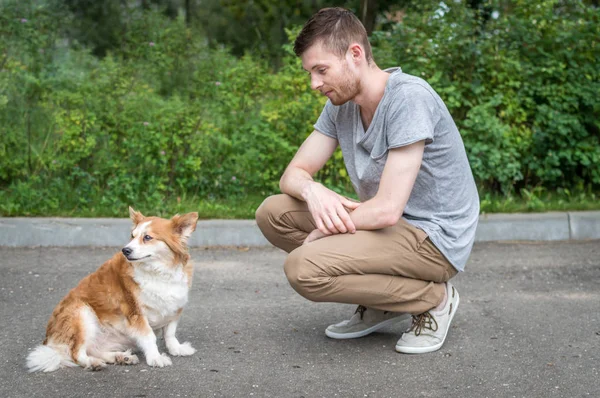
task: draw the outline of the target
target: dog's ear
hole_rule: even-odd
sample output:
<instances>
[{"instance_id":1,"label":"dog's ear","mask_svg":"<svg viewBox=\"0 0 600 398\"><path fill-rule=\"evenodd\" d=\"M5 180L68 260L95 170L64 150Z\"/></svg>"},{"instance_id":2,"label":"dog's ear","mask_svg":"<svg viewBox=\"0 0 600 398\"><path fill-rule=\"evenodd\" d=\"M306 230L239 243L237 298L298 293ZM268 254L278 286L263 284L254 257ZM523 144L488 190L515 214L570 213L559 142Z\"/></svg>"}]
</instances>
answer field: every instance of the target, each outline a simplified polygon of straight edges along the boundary
<instances>
[{"instance_id":1,"label":"dog's ear","mask_svg":"<svg viewBox=\"0 0 600 398\"><path fill-rule=\"evenodd\" d=\"M177 235L181 236L182 242L187 242L187 240L191 234L196 228L197 223L198 219L198 212L192 212L182 215L176 215L171 219L174 231Z\"/></svg>"},{"instance_id":2,"label":"dog's ear","mask_svg":"<svg viewBox=\"0 0 600 398\"><path fill-rule=\"evenodd\" d=\"M136 225L140 223L144 217L141 212L135 211L130 205L129 208L129 212L131 220L133 221L134 225Z\"/></svg>"}]
</instances>

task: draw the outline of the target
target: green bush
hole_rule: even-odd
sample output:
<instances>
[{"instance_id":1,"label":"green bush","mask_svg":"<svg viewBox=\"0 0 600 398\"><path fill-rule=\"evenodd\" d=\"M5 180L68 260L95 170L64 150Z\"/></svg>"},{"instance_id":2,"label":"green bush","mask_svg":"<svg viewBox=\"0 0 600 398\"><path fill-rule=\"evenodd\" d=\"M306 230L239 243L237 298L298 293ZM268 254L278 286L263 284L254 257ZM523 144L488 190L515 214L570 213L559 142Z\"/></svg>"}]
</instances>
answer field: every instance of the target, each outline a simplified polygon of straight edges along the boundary
<instances>
[{"instance_id":1,"label":"green bush","mask_svg":"<svg viewBox=\"0 0 600 398\"><path fill-rule=\"evenodd\" d=\"M209 49L203 36L187 26L182 19L170 19L157 12L132 12L121 45L101 59L63 38L63 30L71 24L72 17L43 5L28 7L14 0L0 5L0 214L8 216L57 214L120 216L130 203L159 215L179 205L205 200L237 202L246 197L262 197L277 192L280 175L320 114L325 98L310 89L308 77L288 44L282 49L281 66L276 72L262 59L248 55L236 59L226 48ZM481 9L471 9L460 3L417 3L401 22L373 35L375 58L381 66L401 65L406 72L426 78L446 102L460 128L485 207L493 210L498 193L510 198L516 193L529 198L534 210L544 210L541 198L557 190L577 199L582 191L594 195L600 185L599 100L600 84L598 34L599 11L574 1L545 1L534 4L517 0L503 3L484 1ZM317 177L339 192L348 194L351 189L339 151ZM490 16L495 9L500 12L497 19ZM287 32L293 38L298 27Z\"/></svg>"},{"instance_id":2,"label":"green bush","mask_svg":"<svg viewBox=\"0 0 600 398\"><path fill-rule=\"evenodd\" d=\"M376 58L385 66L401 65L405 72L425 78L441 95L453 115L462 134L476 180L484 190L508 193L525 188L541 186L549 189L600 186L600 166L600 102L597 94L600 90L600 47L597 40L600 35L600 10L585 5L580 1L547 0L532 2L524 0L502 1L485 0L476 10L461 2L439 3L435 2L415 3L402 22L393 25L391 31L374 34Z\"/></svg>"},{"instance_id":3,"label":"green bush","mask_svg":"<svg viewBox=\"0 0 600 398\"><path fill-rule=\"evenodd\" d=\"M41 8L25 22L15 16L19 7L15 6L2 15L12 30L2 34L19 38L7 45L0 90L0 122L3 127L1 144L0 211L5 214L43 214L49 210L70 209L77 212L100 206L107 215L119 215L131 203L160 212L164 210L166 201L192 197L219 198L252 194L264 196L278 191L278 179L301 141L306 137L309 120L314 118L323 102L311 90L294 57L288 57L289 65L274 79L264 64L249 57L235 58L222 49L214 50L207 48L202 37L188 29L181 20L173 21L156 12L138 13L119 49L100 60L86 52L50 43L44 44L45 52L30 50L34 57L25 56L17 49L24 43L39 43L46 26L57 29L52 14ZM46 62L39 62L40 53L47 57Z\"/></svg>"}]
</instances>

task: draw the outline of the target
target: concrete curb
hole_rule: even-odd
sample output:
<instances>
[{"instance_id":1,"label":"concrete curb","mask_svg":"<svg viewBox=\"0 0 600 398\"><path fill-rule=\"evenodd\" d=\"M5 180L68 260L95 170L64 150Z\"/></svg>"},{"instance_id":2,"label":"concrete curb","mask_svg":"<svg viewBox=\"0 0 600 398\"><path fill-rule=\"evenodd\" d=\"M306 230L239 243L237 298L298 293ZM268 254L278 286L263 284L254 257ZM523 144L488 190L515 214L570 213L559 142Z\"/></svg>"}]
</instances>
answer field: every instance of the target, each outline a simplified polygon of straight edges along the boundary
<instances>
[{"instance_id":1,"label":"concrete curb","mask_svg":"<svg viewBox=\"0 0 600 398\"><path fill-rule=\"evenodd\" d=\"M506 241L517 240L540 241L569 240L581 240L600 239L600 211L584 211L580 212L521 213L515 214L481 214L476 237L476 241Z\"/></svg>"},{"instance_id":2,"label":"concrete curb","mask_svg":"<svg viewBox=\"0 0 600 398\"><path fill-rule=\"evenodd\" d=\"M128 240L131 224L130 219L92 218L0 218L0 246L9 247L60 246L66 247L85 246L120 246ZM539 241L600 239L600 211L588 211L584 212L570 212L507 214L481 214L475 241L505 241L524 240ZM263 237L254 220L201 220L190 241L190 246L197 247L230 246L258 247L269 246L268 241Z\"/></svg>"}]
</instances>

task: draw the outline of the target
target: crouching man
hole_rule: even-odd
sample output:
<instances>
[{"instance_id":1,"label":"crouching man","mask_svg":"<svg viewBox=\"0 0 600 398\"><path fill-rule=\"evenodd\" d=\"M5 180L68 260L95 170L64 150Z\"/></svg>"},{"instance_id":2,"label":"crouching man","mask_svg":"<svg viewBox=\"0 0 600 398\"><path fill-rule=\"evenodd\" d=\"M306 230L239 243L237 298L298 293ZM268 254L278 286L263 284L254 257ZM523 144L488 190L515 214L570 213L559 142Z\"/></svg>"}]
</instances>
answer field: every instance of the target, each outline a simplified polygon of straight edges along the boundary
<instances>
[{"instance_id":1,"label":"crouching man","mask_svg":"<svg viewBox=\"0 0 600 398\"><path fill-rule=\"evenodd\" d=\"M271 243L289 253L283 268L291 285L299 294L312 301L358 304L357 310L349 319L329 326L324 333L331 338L346 339L362 337L392 323L412 317L412 326L397 340L396 351L404 353L423 353L435 351L442 347L459 304L459 293L449 280L464 268L473 245L479 212L478 194L460 134L443 101L423 79L404 73L399 67L382 70L375 63L364 27L352 12L339 8L321 9L306 23L296 40L294 48L311 80L311 87L329 98L311 133L291 161L280 180L282 194L268 197L256 212L257 225ZM360 201L351 201L312 179L333 154L339 144L348 174Z\"/></svg>"}]
</instances>

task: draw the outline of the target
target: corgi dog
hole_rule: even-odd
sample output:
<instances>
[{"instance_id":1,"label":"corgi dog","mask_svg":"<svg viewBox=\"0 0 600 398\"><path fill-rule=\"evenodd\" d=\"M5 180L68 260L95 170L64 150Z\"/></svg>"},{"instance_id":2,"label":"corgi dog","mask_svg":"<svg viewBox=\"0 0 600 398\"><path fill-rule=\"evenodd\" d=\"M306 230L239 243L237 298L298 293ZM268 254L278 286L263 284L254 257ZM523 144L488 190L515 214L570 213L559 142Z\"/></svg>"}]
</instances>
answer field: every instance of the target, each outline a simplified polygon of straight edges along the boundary
<instances>
[{"instance_id":1,"label":"corgi dog","mask_svg":"<svg viewBox=\"0 0 600 398\"><path fill-rule=\"evenodd\" d=\"M138 357L131 352L137 348L144 354L147 364L154 367L162 367L172 365L171 359L164 353L159 352L155 330L162 330L167 350L172 356L186 356L194 354L196 350L187 342L181 344L175 336L178 321L187 302L193 275L193 269L187 247L187 240L196 227L198 214L194 212L166 219L155 217L146 217L130 207L129 211L133 226L130 242L94 272L86 277L60 301L53 312L47 326L45 341L28 354L26 365L30 372L40 371L49 372L68 366L80 366L88 370L100 370L108 364L132 365L139 362Z\"/></svg>"}]
</instances>

